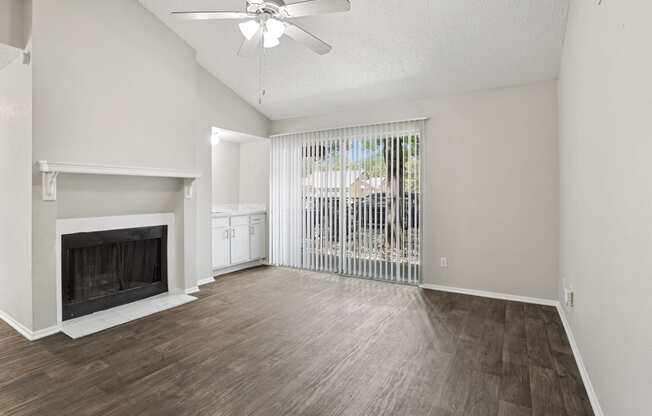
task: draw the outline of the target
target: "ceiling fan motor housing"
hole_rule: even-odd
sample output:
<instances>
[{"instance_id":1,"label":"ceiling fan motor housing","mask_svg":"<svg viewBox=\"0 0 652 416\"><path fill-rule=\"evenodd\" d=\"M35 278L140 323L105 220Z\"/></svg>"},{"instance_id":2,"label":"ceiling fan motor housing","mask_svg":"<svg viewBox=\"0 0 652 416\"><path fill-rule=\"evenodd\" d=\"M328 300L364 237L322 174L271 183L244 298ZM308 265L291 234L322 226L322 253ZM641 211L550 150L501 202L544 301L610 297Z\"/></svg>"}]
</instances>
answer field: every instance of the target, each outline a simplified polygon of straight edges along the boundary
<instances>
[{"instance_id":1,"label":"ceiling fan motor housing","mask_svg":"<svg viewBox=\"0 0 652 416\"><path fill-rule=\"evenodd\" d=\"M273 17L279 19L287 18L288 16L286 12L282 9L283 4L282 2L268 1L257 2L253 1L249 1L249 4L247 8L247 12L260 15L269 17Z\"/></svg>"}]
</instances>

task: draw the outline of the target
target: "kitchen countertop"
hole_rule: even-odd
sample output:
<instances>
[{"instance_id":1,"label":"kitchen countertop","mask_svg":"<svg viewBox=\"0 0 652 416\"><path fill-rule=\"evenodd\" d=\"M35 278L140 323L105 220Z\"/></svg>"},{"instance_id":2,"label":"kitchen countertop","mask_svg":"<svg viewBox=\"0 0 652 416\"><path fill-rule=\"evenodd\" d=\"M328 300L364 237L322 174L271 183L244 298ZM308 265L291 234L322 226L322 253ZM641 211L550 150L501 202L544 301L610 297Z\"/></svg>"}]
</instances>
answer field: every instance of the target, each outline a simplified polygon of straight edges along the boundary
<instances>
[{"instance_id":1,"label":"kitchen countertop","mask_svg":"<svg viewBox=\"0 0 652 416\"><path fill-rule=\"evenodd\" d=\"M245 215L266 214L267 210L265 206L261 205L256 205L253 204L249 205L233 205L214 207L212 211L212 218L218 218L234 216Z\"/></svg>"}]
</instances>

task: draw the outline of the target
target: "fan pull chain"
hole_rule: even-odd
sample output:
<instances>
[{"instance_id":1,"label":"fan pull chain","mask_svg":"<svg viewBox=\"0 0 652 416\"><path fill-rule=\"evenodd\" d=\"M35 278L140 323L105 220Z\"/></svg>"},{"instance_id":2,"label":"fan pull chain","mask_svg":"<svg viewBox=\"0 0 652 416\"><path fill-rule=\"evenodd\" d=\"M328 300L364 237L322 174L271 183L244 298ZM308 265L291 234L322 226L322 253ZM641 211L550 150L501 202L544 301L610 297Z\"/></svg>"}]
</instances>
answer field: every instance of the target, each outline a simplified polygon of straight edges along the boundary
<instances>
[{"instance_id":1,"label":"fan pull chain","mask_svg":"<svg viewBox=\"0 0 652 416\"><path fill-rule=\"evenodd\" d=\"M259 105L261 105L266 92L264 86L264 81L263 77L264 73L264 61L265 49L263 43L263 37L261 37L259 60L258 70L259 68L259 94L258 101Z\"/></svg>"}]
</instances>

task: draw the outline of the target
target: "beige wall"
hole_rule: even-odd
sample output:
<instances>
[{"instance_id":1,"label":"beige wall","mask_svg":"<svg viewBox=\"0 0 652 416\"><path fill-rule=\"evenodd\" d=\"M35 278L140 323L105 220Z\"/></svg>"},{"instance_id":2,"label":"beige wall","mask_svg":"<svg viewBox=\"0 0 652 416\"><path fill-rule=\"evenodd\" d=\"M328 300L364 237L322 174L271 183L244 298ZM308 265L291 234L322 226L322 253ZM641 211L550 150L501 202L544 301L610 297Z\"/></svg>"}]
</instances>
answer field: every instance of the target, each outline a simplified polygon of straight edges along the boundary
<instances>
[{"instance_id":1,"label":"beige wall","mask_svg":"<svg viewBox=\"0 0 652 416\"><path fill-rule=\"evenodd\" d=\"M56 204L40 200L40 178L34 174L33 266L34 330L54 325L56 317L54 238L56 219L80 215L114 215L174 211L177 217L177 245L181 251L184 246L194 254L194 264L177 263L186 287L210 275L210 214L211 198L210 127L216 125L236 128L256 134L266 134L268 121L223 84L199 67L192 49L135 0L35 0L34 5L34 135L33 162L43 159L54 161L126 165L199 170L202 174L193 200L183 200L180 181L133 178L62 177ZM185 218L190 225L187 229L179 228Z\"/></svg>"},{"instance_id":2,"label":"beige wall","mask_svg":"<svg viewBox=\"0 0 652 416\"><path fill-rule=\"evenodd\" d=\"M197 67L197 97L195 111L195 126L199 140L196 150L196 157L197 165L204 178L212 178L212 155L210 139L212 126L245 133L252 135L266 137L269 129L269 120L244 101L231 90L201 67ZM212 180L201 180L197 188L196 245L197 268L196 272L199 279L205 279L212 276L211 248L211 221L210 217L212 208Z\"/></svg>"},{"instance_id":3,"label":"beige wall","mask_svg":"<svg viewBox=\"0 0 652 416\"><path fill-rule=\"evenodd\" d=\"M605 415L641 416L650 414L652 403L649 393L652 385L652 304L650 297L652 288L652 109L652 2L645 0L605 1L599 6L594 2L575 0L571 5L559 86L560 110L561 222L561 282L575 291L575 307L565 309L587 369Z\"/></svg>"},{"instance_id":4,"label":"beige wall","mask_svg":"<svg viewBox=\"0 0 652 416\"><path fill-rule=\"evenodd\" d=\"M213 207L221 205L231 205L239 203L240 168L241 148L241 144L233 142L221 141L212 147L213 157L213 170L212 174L213 182Z\"/></svg>"},{"instance_id":5,"label":"beige wall","mask_svg":"<svg viewBox=\"0 0 652 416\"><path fill-rule=\"evenodd\" d=\"M247 142L237 142L221 141L213 147L213 207L224 205L251 204L267 204L269 189L269 162L270 142L266 138L255 141Z\"/></svg>"},{"instance_id":6,"label":"beige wall","mask_svg":"<svg viewBox=\"0 0 652 416\"><path fill-rule=\"evenodd\" d=\"M34 4L33 60L34 70L34 128L33 163L39 160L184 169L195 169L193 133L193 106L196 95L194 51L135 1L66 0L60 1L36 0ZM192 233L193 229L183 230L183 216L194 212L194 200L185 205L178 189L167 190L168 196L158 196L162 191L152 179L151 188L136 178L108 177L61 178L57 202L43 202L40 197L40 177L34 175L33 265L34 329L45 328L56 324L55 219L73 216L137 214L151 212L174 212L177 217L177 276L181 287L192 285L183 260L184 232ZM151 201L179 200L173 204Z\"/></svg>"},{"instance_id":7,"label":"beige wall","mask_svg":"<svg viewBox=\"0 0 652 416\"><path fill-rule=\"evenodd\" d=\"M32 325L32 301L30 267L31 245L31 158L32 136L32 66L23 65L20 56L6 67L0 69L0 202L0 259L0 315L5 315L29 329Z\"/></svg>"},{"instance_id":8,"label":"beige wall","mask_svg":"<svg viewBox=\"0 0 652 416\"><path fill-rule=\"evenodd\" d=\"M273 133L293 132L398 120L423 116L429 118L426 127L425 155L424 282L434 284L549 299L557 299L558 260L557 84L553 81L525 86L407 102L384 103L322 116L276 121L272 124ZM439 267L439 259L442 255L448 257L449 266L446 270Z\"/></svg>"},{"instance_id":9,"label":"beige wall","mask_svg":"<svg viewBox=\"0 0 652 416\"><path fill-rule=\"evenodd\" d=\"M239 193L239 202L245 204L268 204L269 192L269 168L270 152L271 148L269 140L258 140L260 141L249 142L241 144L240 156Z\"/></svg>"}]
</instances>

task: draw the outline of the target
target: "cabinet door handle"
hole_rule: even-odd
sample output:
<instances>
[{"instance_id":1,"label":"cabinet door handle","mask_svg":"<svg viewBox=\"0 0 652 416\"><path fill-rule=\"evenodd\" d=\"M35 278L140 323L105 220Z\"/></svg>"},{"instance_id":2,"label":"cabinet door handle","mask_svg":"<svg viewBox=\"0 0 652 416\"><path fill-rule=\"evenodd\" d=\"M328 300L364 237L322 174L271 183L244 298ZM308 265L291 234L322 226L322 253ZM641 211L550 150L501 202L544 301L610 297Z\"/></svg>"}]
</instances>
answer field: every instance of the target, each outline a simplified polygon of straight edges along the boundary
<instances>
[{"instance_id":1,"label":"cabinet door handle","mask_svg":"<svg viewBox=\"0 0 652 416\"><path fill-rule=\"evenodd\" d=\"M225 231L224 229L224 234L223 239L229 239L230 235L229 236L229 231L227 228Z\"/></svg>"},{"instance_id":2,"label":"cabinet door handle","mask_svg":"<svg viewBox=\"0 0 652 416\"><path fill-rule=\"evenodd\" d=\"M235 238L236 236L236 231L235 229L231 229L231 238Z\"/></svg>"}]
</instances>

